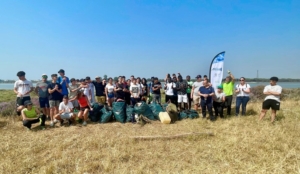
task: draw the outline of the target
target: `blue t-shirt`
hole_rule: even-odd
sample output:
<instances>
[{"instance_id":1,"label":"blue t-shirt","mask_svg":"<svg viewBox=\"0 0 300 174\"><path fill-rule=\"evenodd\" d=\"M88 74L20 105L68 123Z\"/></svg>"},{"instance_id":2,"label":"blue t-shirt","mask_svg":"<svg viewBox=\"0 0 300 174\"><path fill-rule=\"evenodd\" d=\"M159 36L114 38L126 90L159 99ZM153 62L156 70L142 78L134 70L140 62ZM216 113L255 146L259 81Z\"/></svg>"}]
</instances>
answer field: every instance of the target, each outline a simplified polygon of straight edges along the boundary
<instances>
[{"instance_id":1,"label":"blue t-shirt","mask_svg":"<svg viewBox=\"0 0 300 174\"><path fill-rule=\"evenodd\" d=\"M71 83L70 82L68 77L66 77L66 81L63 81L63 77L60 76L59 78L58 76L57 83L61 84L62 90L62 95L68 95L68 91L67 84Z\"/></svg>"},{"instance_id":2,"label":"blue t-shirt","mask_svg":"<svg viewBox=\"0 0 300 174\"><path fill-rule=\"evenodd\" d=\"M215 93L214 88L210 86L207 88L204 86L202 86L199 88L199 92L202 94L208 94ZM208 96L206 99L206 102L212 102L212 96ZM205 98L202 96L201 95L201 100L205 100Z\"/></svg>"}]
</instances>

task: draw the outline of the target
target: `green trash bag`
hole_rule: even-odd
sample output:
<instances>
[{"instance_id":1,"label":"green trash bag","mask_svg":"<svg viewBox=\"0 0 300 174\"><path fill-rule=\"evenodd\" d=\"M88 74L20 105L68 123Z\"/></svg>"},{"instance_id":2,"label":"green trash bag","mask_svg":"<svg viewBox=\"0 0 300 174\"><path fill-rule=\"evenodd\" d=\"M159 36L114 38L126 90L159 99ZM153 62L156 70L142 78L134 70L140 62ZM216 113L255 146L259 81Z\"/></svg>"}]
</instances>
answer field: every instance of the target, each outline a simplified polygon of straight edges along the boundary
<instances>
[{"instance_id":1,"label":"green trash bag","mask_svg":"<svg viewBox=\"0 0 300 174\"><path fill-rule=\"evenodd\" d=\"M155 118L152 112L152 111L148 105L144 102L140 102L138 103L134 106L134 110L136 114L142 115L146 117L151 120L155 120Z\"/></svg>"},{"instance_id":2,"label":"green trash bag","mask_svg":"<svg viewBox=\"0 0 300 174\"><path fill-rule=\"evenodd\" d=\"M101 110L102 114L100 121L102 123L108 123L109 121L112 117L112 111L109 111L105 108L107 107L103 107Z\"/></svg>"},{"instance_id":3,"label":"green trash bag","mask_svg":"<svg viewBox=\"0 0 300 174\"><path fill-rule=\"evenodd\" d=\"M188 118L188 114L184 111L180 112L179 115L178 120L180 120Z\"/></svg>"},{"instance_id":4,"label":"green trash bag","mask_svg":"<svg viewBox=\"0 0 300 174\"><path fill-rule=\"evenodd\" d=\"M114 114L116 120L120 122L121 123L125 123L126 119L126 106L125 102L113 102L112 105L113 114Z\"/></svg>"},{"instance_id":5,"label":"green trash bag","mask_svg":"<svg viewBox=\"0 0 300 174\"><path fill-rule=\"evenodd\" d=\"M154 103L149 104L150 109L151 109L153 114L155 118L155 119L159 120L159 113L162 112L163 112L163 108L158 104L156 102L152 102Z\"/></svg>"},{"instance_id":6,"label":"green trash bag","mask_svg":"<svg viewBox=\"0 0 300 174\"><path fill-rule=\"evenodd\" d=\"M197 111L190 109L192 110L188 110L187 113L187 114L190 119L199 118L199 115Z\"/></svg>"},{"instance_id":7,"label":"green trash bag","mask_svg":"<svg viewBox=\"0 0 300 174\"><path fill-rule=\"evenodd\" d=\"M135 120L133 115L134 113L134 108L131 106L127 106L126 109L126 115L127 119L126 117L126 122L134 122Z\"/></svg>"},{"instance_id":8,"label":"green trash bag","mask_svg":"<svg viewBox=\"0 0 300 174\"><path fill-rule=\"evenodd\" d=\"M166 111L166 109L168 105L168 103L166 103L162 105L162 108L165 113Z\"/></svg>"}]
</instances>

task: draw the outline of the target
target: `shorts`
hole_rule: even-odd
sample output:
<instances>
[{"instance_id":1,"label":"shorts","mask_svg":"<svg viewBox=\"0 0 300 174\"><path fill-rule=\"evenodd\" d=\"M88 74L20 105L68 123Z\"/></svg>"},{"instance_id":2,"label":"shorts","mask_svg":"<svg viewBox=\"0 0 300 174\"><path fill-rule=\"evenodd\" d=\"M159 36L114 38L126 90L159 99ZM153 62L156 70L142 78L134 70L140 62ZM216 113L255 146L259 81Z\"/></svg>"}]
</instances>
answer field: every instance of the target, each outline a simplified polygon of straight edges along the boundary
<instances>
[{"instance_id":1,"label":"shorts","mask_svg":"<svg viewBox=\"0 0 300 174\"><path fill-rule=\"evenodd\" d=\"M194 105L198 105L200 102L200 96L193 95L193 101Z\"/></svg>"},{"instance_id":2,"label":"shorts","mask_svg":"<svg viewBox=\"0 0 300 174\"><path fill-rule=\"evenodd\" d=\"M103 105L106 103L106 97L104 96L96 96L96 98L97 102Z\"/></svg>"},{"instance_id":3,"label":"shorts","mask_svg":"<svg viewBox=\"0 0 300 174\"><path fill-rule=\"evenodd\" d=\"M48 98L44 98L40 97L39 100L40 108L49 108L50 104L49 106L49 99Z\"/></svg>"},{"instance_id":4,"label":"shorts","mask_svg":"<svg viewBox=\"0 0 300 174\"><path fill-rule=\"evenodd\" d=\"M178 103L185 102L183 103L187 103L187 94L181 95L178 94Z\"/></svg>"},{"instance_id":5,"label":"shorts","mask_svg":"<svg viewBox=\"0 0 300 174\"><path fill-rule=\"evenodd\" d=\"M49 103L50 104L50 108L54 107L58 107L60 103L60 100L50 100Z\"/></svg>"},{"instance_id":6,"label":"shorts","mask_svg":"<svg viewBox=\"0 0 300 174\"><path fill-rule=\"evenodd\" d=\"M280 110L280 102L276 101L277 100L267 99L269 100L265 100L262 105L262 109L267 110L271 108L273 110Z\"/></svg>"},{"instance_id":7,"label":"shorts","mask_svg":"<svg viewBox=\"0 0 300 174\"><path fill-rule=\"evenodd\" d=\"M108 93L107 95L109 99L115 98L114 97L114 93Z\"/></svg>"},{"instance_id":8,"label":"shorts","mask_svg":"<svg viewBox=\"0 0 300 174\"><path fill-rule=\"evenodd\" d=\"M89 106L84 106L86 107L80 107L80 111L85 111L85 109L86 109L90 110Z\"/></svg>"},{"instance_id":9,"label":"shorts","mask_svg":"<svg viewBox=\"0 0 300 174\"><path fill-rule=\"evenodd\" d=\"M73 100L71 103L73 104L73 107L79 107L78 101L77 100Z\"/></svg>"},{"instance_id":10,"label":"shorts","mask_svg":"<svg viewBox=\"0 0 300 174\"><path fill-rule=\"evenodd\" d=\"M73 115L73 113L63 113L60 115L61 119L70 119Z\"/></svg>"},{"instance_id":11,"label":"shorts","mask_svg":"<svg viewBox=\"0 0 300 174\"><path fill-rule=\"evenodd\" d=\"M17 102L17 106L21 106L25 104L23 103L28 100L31 100L30 96L25 96L27 97L17 97L16 104Z\"/></svg>"}]
</instances>

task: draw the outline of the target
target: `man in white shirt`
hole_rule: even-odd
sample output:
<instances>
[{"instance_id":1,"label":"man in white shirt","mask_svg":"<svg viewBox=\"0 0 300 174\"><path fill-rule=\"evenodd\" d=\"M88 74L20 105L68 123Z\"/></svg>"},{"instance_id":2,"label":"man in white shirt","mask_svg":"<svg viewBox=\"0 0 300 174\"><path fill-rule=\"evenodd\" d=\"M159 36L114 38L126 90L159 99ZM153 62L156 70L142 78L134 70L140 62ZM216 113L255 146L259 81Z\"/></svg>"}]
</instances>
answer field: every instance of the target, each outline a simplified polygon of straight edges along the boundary
<instances>
[{"instance_id":1,"label":"man in white shirt","mask_svg":"<svg viewBox=\"0 0 300 174\"><path fill-rule=\"evenodd\" d=\"M176 83L173 82L170 77L168 77L164 86L165 94L165 102L170 102L174 104L176 103L174 96L174 90L176 90Z\"/></svg>"},{"instance_id":2,"label":"man in white shirt","mask_svg":"<svg viewBox=\"0 0 300 174\"><path fill-rule=\"evenodd\" d=\"M197 112L198 108L200 101L200 97L198 93L200 87L203 86L203 82L201 78L201 75L197 75L196 77L197 81L193 83L192 87L191 94L190 94L192 99L193 99L194 108Z\"/></svg>"},{"instance_id":3,"label":"man in white shirt","mask_svg":"<svg viewBox=\"0 0 300 174\"><path fill-rule=\"evenodd\" d=\"M17 95L17 99L16 101L17 105L17 109L16 109L18 117L19 116L21 115L21 110L24 109L24 102L28 100L31 101L30 94L33 90L34 89L31 81L28 81L25 77L25 72L23 71L19 71L17 74L17 75L19 78L20 79L16 81L14 85L14 91Z\"/></svg>"},{"instance_id":4,"label":"man in white shirt","mask_svg":"<svg viewBox=\"0 0 300 174\"><path fill-rule=\"evenodd\" d=\"M133 106L138 102L140 101L140 86L136 83L136 79L134 78L133 77L132 84L130 85L131 101Z\"/></svg>"},{"instance_id":5,"label":"man in white shirt","mask_svg":"<svg viewBox=\"0 0 300 174\"><path fill-rule=\"evenodd\" d=\"M63 126L64 120L64 119L68 119L69 123L70 126L74 120L75 116L75 114L73 114L73 107L74 109L72 102L69 101L68 96L65 95L63 98L63 101L60 103L59 108L59 113L53 117L55 118L55 119L60 121L60 126Z\"/></svg>"},{"instance_id":6,"label":"man in white shirt","mask_svg":"<svg viewBox=\"0 0 300 174\"><path fill-rule=\"evenodd\" d=\"M279 109L280 111L280 96L282 91L282 87L278 85L277 86L278 78L276 77L271 77L270 80L270 85L267 85L264 89L263 93L266 95L267 95L262 105L262 109L261 114L259 120L262 120L266 113L270 108L272 109L271 120L272 124L275 120L276 113Z\"/></svg>"}]
</instances>

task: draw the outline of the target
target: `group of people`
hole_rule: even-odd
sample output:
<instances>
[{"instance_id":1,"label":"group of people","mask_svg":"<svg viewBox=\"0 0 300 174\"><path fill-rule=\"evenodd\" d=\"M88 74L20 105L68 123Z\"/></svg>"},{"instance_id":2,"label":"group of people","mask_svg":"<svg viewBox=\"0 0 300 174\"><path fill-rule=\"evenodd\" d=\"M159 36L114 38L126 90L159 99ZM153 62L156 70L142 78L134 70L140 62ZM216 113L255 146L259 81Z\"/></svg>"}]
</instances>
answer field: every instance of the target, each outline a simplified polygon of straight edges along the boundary
<instances>
[{"instance_id":1,"label":"group of people","mask_svg":"<svg viewBox=\"0 0 300 174\"><path fill-rule=\"evenodd\" d=\"M71 126L77 116L82 125L87 125L88 113L93 110L92 105L94 102L111 107L113 102L124 102L129 105L134 105L138 102L143 101L148 103L152 102L161 103L161 95L162 89L165 93L165 102L171 102L175 104L179 110L188 110L193 108L197 111L200 105L201 107L203 119L206 117L206 111L208 111L210 120L214 121L217 116L224 118L223 111L226 107L227 115L231 115L231 108L233 95L236 95L236 116L242 115L246 115L246 107L250 97L251 88L244 77L240 77L240 83L235 86L235 78L230 72L225 81L214 89L205 74L202 80L202 75L197 75L194 83L190 76L186 76L185 81L180 73L171 75L167 74L163 86L157 77L152 77L149 84L145 78L136 78L133 76L126 80L125 76L120 76L116 82L112 78L102 79L98 76L93 81L89 76L83 79L77 80L73 78L69 79L65 74L65 71L62 69L58 71L59 77L56 73L51 75L51 81L48 81L48 75L42 74L42 80L37 83L34 88L32 82L25 79L25 72L20 71L16 74L19 78L14 85L14 91L17 95L17 114L22 116L24 126L30 129L32 124L39 122L44 129L46 118L50 119L50 126L54 126L58 121L62 125L66 119ZM270 85L266 86L263 93L267 95L263 104L260 119L264 117L267 110L272 108L272 122L275 120L276 112L280 107L280 96L282 88L277 84L278 78L273 76L270 80ZM34 91L39 95L39 102L42 113L31 103L30 93ZM74 108L79 111L76 116L74 113ZM240 115L240 106L242 106L242 110Z\"/></svg>"}]
</instances>

